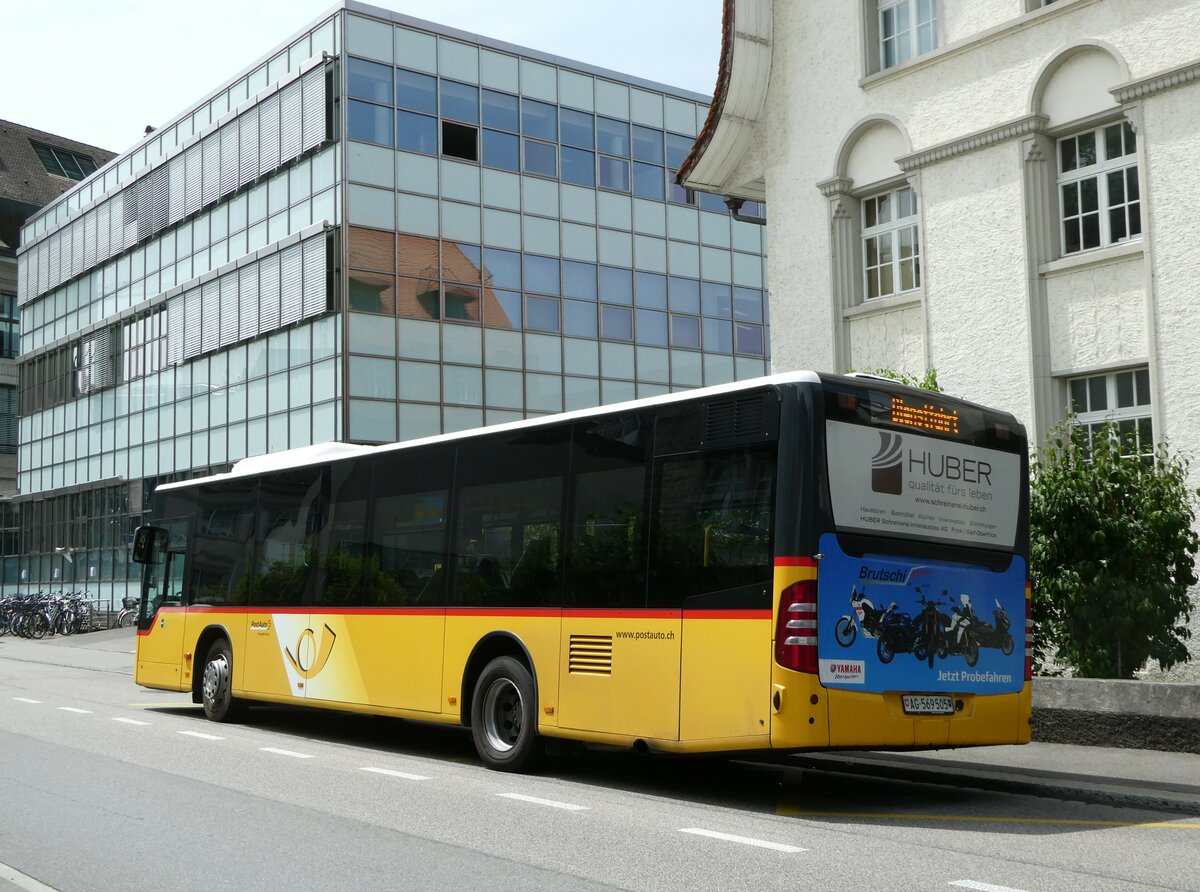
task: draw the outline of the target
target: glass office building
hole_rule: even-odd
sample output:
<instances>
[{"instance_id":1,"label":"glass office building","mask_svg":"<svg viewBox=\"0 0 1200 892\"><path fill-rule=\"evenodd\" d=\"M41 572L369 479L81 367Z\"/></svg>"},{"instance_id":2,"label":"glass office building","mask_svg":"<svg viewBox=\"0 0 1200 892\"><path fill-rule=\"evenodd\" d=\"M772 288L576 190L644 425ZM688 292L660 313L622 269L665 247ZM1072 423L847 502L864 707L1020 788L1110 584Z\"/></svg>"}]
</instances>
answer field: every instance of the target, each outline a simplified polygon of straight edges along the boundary
<instances>
[{"instance_id":1,"label":"glass office building","mask_svg":"<svg viewBox=\"0 0 1200 892\"><path fill-rule=\"evenodd\" d=\"M22 316L18 511L4 534L4 590L85 588L103 599L120 596L136 570L127 560L131 535L157 483L226 469L241 458L331 441L390 442L756 376L767 372L769 349L763 229L732 220L719 198L685 192L672 179L707 115L707 98L348 1L45 208L23 231L18 302Z\"/></svg>"}]
</instances>

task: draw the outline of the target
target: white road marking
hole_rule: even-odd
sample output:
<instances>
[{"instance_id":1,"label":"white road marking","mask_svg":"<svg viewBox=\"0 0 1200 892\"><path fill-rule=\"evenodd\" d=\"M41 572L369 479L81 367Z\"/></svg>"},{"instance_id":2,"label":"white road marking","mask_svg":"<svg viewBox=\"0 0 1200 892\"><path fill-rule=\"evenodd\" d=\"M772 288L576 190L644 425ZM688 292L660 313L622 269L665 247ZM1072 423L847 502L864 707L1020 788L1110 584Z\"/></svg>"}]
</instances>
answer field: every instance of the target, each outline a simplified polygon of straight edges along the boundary
<instances>
[{"instance_id":1,"label":"white road marking","mask_svg":"<svg viewBox=\"0 0 1200 892\"><path fill-rule=\"evenodd\" d=\"M499 793L498 796L515 800L572 811L589 810L590 807L536 797L515 793Z\"/></svg>"},{"instance_id":2,"label":"white road marking","mask_svg":"<svg viewBox=\"0 0 1200 892\"><path fill-rule=\"evenodd\" d=\"M970 880L961 880L948 883L951 886L975 890L978 892L1025 892L1023 890Z\"/></svg>"},{"instance_id":3,"label":"white road marking","mask_svg":"<svg viewBox=\"0 0 1200 892\"><path fill-rule=\"evenodd\" d=\"M41 704L43 701L22 697L13 697L12 699L16 701L31 704Z\"/></svg>"},{"instance_id":4,"label":"white road marking","mask_svg":"<svg viewBox=\"0 0 1200 892\"><path fill-rule=\"evenodd\" d=\"M57 892L54 889L4 863L0 862L0 881L5 881L27 892Z\"/></svg>"},{"instance_id":5,"label":"white road marking","mask_svg":"<svg viewBox=\"0 0 1200 892\"><path fill-rule=\"evenodd\" d=\"M312 755L281 749L270 747L259 747L261 751L298 758L303 759L313 758Z\"/></svg>"},{"instance_id":6,"label":"white road marking","mask_svg":"<svg viewBox=\"0 0 1200 892\"><path fill-rule=\"evenodd\" d=\"M793 853L806 852L804 848L745 837L697 828L681 828L680 832L698 835L731 842L754 846L787 853Z\"/></svg>"},{"instance_id":7,"label":"white road marking","mask_svg":"<svg viewBox=\"0 0 1200 892\"><path fill-rule=\"evenodd\" d=\"M79 708L67 707L56 707L60 710L78 714L92 714L92 711L84 709Z\"/></svg>"},{"instance_id":8,"label":"white road marking","mask_svg":"<svg viewBox=\"0 0 1200 892\"><path fill-rule=\"evenodd\" d=\"M150 725L151 723L139 720L123 717L112 717L113 721L139 726L143 726Z\"/></svg>"},{"instance_id":9,"label":"white road marking","mask_svg":"<svg viewBox=\"0 0 1200 892\"><path fill-rule=\"evenodd\" d=\"M182 735L195 737L200 739L216 741L225 739L223 737L195 731L182 730L176 732Z\"/></svg>"},{"instance_id":10,"label":"white road marking","mask_svg":"<svg viewBox=\"0 0 1200 892\"><path fill-rule=\"evenodd\" d=\"M359 770L410 780L419 781L431 779L425 776L388 769L373 767L363 767Z\"/></svg>"}]
</instances>

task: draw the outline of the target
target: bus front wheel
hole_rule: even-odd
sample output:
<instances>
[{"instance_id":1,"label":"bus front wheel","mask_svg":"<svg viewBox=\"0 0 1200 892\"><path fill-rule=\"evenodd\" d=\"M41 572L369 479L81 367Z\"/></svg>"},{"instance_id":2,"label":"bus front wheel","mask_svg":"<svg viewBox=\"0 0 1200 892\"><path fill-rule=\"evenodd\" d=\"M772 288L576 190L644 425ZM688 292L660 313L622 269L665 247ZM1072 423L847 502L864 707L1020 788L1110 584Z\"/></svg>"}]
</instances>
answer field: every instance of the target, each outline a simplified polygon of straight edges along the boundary
<instances>
[{"instance_id":1,"label":"bus front wheel","mask_svg":"<svg viewBox=\"0 0 1200 892\"><path fill-rule=\"evenodd\" d=\"M488 767L503 771L518 772L533 769L542 751L537 732L536 700L532 675L522 663L511 657L497 657L487 665L477 680L471 706L471 724L473 740L480 757Z\"/></svg>"},{"instance_id":2,"label":"bus front wheel","mask_svg":"<svg viewBox=\"0 0 1200 892\"><path fill-rule=\"evenodd\" d=\"M230 643L223 639L215 642L209 651L204 665L201 686L203 708L208 719L217 722L234 722L243 714L245 704L232 696L232 659Z\"/></svg>"}]
</instances>

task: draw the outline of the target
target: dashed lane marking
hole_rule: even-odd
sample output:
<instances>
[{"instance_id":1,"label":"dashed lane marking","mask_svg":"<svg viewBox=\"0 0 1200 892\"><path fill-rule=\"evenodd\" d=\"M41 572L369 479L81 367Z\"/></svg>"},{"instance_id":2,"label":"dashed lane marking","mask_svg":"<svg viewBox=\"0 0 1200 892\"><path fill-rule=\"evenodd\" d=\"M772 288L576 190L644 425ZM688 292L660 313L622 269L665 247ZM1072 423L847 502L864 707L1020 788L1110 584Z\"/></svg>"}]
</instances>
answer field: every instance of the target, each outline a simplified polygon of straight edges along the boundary
<instances>
[{"instance_id":1,"label":"dashed lane marking","mask_svg":"<svg viewBox=\"0 0 1200 892\"><path fill-rule=\"evenodd\" d=\"M223 740L226 738L219 736L196 731L180 730L175 733L206 740L216 741Z\"/></svg>"},{"instance_id":2,"label":"dashed lane marking","mask_svg":"<svg viewBox=\"0 0 1200 892\"><path fill-rule=\"evenodd\" d=\"M590 807L515 793L498 793L497 796L514 800L556 808L564 810L575 811L589 810Z\"/></svg>"},{"instance_id":3,"label":"dashed lane marking","mask_svg":"<svg viewBox=\"0 0 1200 892\"><path fill-rule=\"evenodd\" d=\"M302 759L314 758L311 754L306 754L288 750L270 747L259 747L261 751Z\"/></svg>"},{"instance_id":4,"label":"dashed lane marking","mask_svg":"<svg viewBox=\"0 0 1200 892\"><path fill-rule=\"evenodd\" d=\"M1025 892L1022 890L971 880L960 880L948 883L950 886L975 890L978 892Z\"/></svg>"},{"instance_id":5,"label":"dashed lane marking","mask_svg":"<svg viewBox=\"0 0 1200 892\"><path fill-rule=\"evenodd\" d=\"M151 723L139 720L123 717L111 717L113 721L139 726L146 726L151 724Z\"/></svg>"},{"instance_id":6,"label":"dashed lane marking","mask_svg":"<svg viewBox=\"0 0 1200 892\"><path fill-rule=\"evenodd\" d=\"M92 710L70 707L61 706L56 709L63 711L79 714L92 714Z\"/></svg>"},{"instance_id":7,"label":"dashed lane marking","mask_svg":"<svg viewBox=\"0 0 1200 892\"><path fill-rule=\"evenodd\" d=\"M679 832L687 833L725 841L758 847L786 853L798 853L807 851L806 849L794 846L713 831L699 828L681 828Z\"/></svg>"},{"instance_id":8,"label":"dashed lane marking","mask_svg":"<svg viewBox=\"0 0 1200 892\"><path fill-rule=\"evenodd\" d=\"M408 780L421 781L430 779L429 777L395 770L375 767L363 767L359 770Z\"/></svg>"},{"instance_id":9,"label":"dashed lane marking","mask_svg":"<svg viewBox=\"0 0 1200 892\"><path fill-rule=\"evenodd\" d=\"M13 697L12 700L29 704L41 704L44 702L39 700L23 697Z\"/></svg>"},{"instance_id":10,"label":"dashed lane marking","mask_svg":"<svg viewBox=\"0 0 1200 892\"><path fill-rule=\"evenodd\" d=\"M976 815L952 815L921 813L904 814L892 813L840 812L805 810L781 804L776 813L781 816L848 819L853 820L924 821L941 821L951 823L969 822L1007 824L1030 824L1037 825L1150 828L1195 830L1200 829L1200 823L1156 821L1129 821L986 816Z\"/></svg>"}]
</instances>

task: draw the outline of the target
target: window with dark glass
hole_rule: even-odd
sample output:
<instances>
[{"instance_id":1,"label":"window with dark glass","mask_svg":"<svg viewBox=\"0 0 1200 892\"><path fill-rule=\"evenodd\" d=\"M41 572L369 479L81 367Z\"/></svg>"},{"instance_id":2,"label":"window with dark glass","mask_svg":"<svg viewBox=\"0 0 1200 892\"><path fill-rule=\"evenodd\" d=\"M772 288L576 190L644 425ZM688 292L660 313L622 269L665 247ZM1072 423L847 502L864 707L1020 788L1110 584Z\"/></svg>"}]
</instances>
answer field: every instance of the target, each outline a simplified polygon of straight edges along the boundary
<instances>
[{"instance_id":1,"label":"window with dark glass","mask_svg":"<svg viewBox=\"0 0 1200 892\"><path fill-rule=\"evenodd\" d=\"M16 454L18 445L19 434L18 417L18 388L10 385L0 385L0 454Z\"/></svg>"},{"instance_id":2,"label":"window with dark glass","mask_svg":"<svg viewBox=\"0 0 1200 892\"><path fill-rule=\"evenodd\" d=\"M655 475L651 545L650 606L706 608L769 607L773 560L772 527L776 449L758 446L669 457L659 461Z\"/></svg>"},{"instance_id":3,"label":"window with dark glass","mask_svg":"<svg viewBox=\"0 0 1200 892\"><path fill-rule=\"evenodd\" d=\"M626 122L604 117L599 115L596 119L597 149L602 152L613 155L618 155L628 158L630 154L630 125Z\"/></svg>"},{"instance_id":4,"label":"window with dark glass","mask_svg":"<svg viewBox=\"0 0 1200 892\"><path fill-rule=\"evenodd\" d=\"M595 187L595 155L591 152L564 146L560 149L562 164L561 179L565 182L588 187Z\"/></svg>"},{"instance_id":5,"label":"window with dark glass","mask_svg":"<svg viewBox=\"0 0 1200 892\"><path fill-rule=\"evenodd\" d=\"M632 130L632 137L633 159L661 166L664 162L664 135L662 131L641 126L633 125Z\"/></svg>"},{"instance_id":6,"label":"window with dark glass","mask_svg":"<svg viewBox=\"0 0 1200 892\"><path fill-rule=\"evenodd\" d=\"M629 172L629 162L621 159L600 155L599 160L599 183L602 188L626 192L630 191Z\"/></svg>"},{"instance_id":7,"label":"window with dark glass","mask_svg":"<svg viewBox=\"0 0 1200 892\"><path fill-rule=\"evenodd\" d=\"M628 305L633 304L633 275L631 270L616 267L600 266L599 271L599 293L601 302Z\"/></svg>"},{"instance_id":8,"label":"window with dark glass","mask_svg":"<svg viewBox=\"0 0 1200 892\"><path fill-rule=\"evenodd\" d=\"M20 346L19 341L20 332L19 313L17 306L17 295L10 293L0 293L0 357L7 358L15 358L19 353Z\"/></svg>"},{"instance_id":9,"label":"window with dark glass","mask_svg":"<svg viewBox=\"0 0 1200 892\"><path fill-rule=\"evenodd\" d=\"M557 146L530 139L524 139L524 172L553 177L557 177Z\"/></svg>"},{"instance_id":10,"label":"window with dark glass","mask_svg":"<svg viewBox=\"0 0 1200 892\"><path fill-rule=\"evenodd\" d=\"M580 261L562 260L563 296L595 300L597 296L597 268L595 264Z\"/></svg>"},{"instance_id":11,"label":"window with dark glass","mask_svg":"<svg viewBox=\"0 0 1200 892\"><path fill-rule=\"evenodd\" d=\"M320 563L312 568L314 603L336 607L362 606L366 595L379 585L379 566L368 556L366 535L367 509L372 493L372 467L363 461L333 463L330 470L330 502L329 515L324 531L324 540L319 545ZM368 598L368 606L375 602Z\"/></svg>"},{"instance_id":12,"label":"window with dark glass","mask_svg":"<svg viewBox=\"0 0 1200 892\"><path fill-rule=\"evenodd\" d=\"M676 347L695 349L700 349L700 327L698 318L689 316L683 316L671 314L671 346Z\"/></svg>"},{"instance_id":13,"label":"window with dark glass","mask_svg":"<svg viewBox=\"0 0 1200 892\"><path fill-rule=\"evenodd\" d=\"M438 150L438 141L437 118L400 111L397 114L397 137L396 144L398 148L430 155L436 155Z\"/></svg>"},{"instance_id":14,"label":"window with dark glass","mask_svg":"<svg viewBox=\"0 0 1200 892\"><path fill-rule=\"evenodd\" d=\"M520 290L522 286L521 273L521 255L516 252L493 248L484 248L482 257L483 263L483 280L497 288L512 290Z\"/></svg>"},{"instance_id":15,"label":"window with dark glass","mask_svg":"<svg viewBox=\"0 0 1200 892\"><path fill-rule=\"evenodd\" d=\"M396 89L396 104L401 108L436 115L438 106L437 79L432 76L397 68L395 79Z\"/></svg>"},{"instance_id":16,"label":"window with dark glass","mask_svg":"<svg viewBox=\"0 0 1200 892\"><path fill-rule=\"evenodd\" d=\"M732 298L730 286L711 282L702 282L702 301L703 315L727 319L732 317Z\"/></svg>"},{"instance_id":17,"label":"window with dark glass","mask_svg":"<svg viewBox=\"0 0 1200 892\"><path fill-rule=\"evenodd\" d=\"M561 140L562 144L587 149L592 149L595 143L594 136L594 120L591 114L567 108L563 108L560 113L561 117L560 124Z\"/></svg>"},{"instance_id":18,"label":"window with dark glass","mask_svg":"<svg viewBox=\"0 0 1200 892\"><path fill-rule=\"evenodd\" d=\"M636 294L636 302L639 307L658 309L667 309L667 277L660 274L640 271L635 274Z\"/></svg>"},{"instance_id":19,"label":"window with dark glass","mask_svg":"<svg viewBox=\"0 0 1200 892\"><path fill-rule=\"evenodd\" d=\"M516 172L520 171L520 145L518 136L508 133L485 129L482 134L483 146L483 162L484 166Z\"/></svg>"},{"instance_id":20,"label":"window with dark glass","mask_svg":"<svg viewBox=\"0 0 1200 892\"><path fill-rule=\"evenodd\" d=\"M459 446L456 480L456 511L450 562L454 570L451 604L470 607L552 607L561 605L562 499L570 447L569 430L563 427L496 434L464 442Z\"/></svg>"},{"instance_id":21,"label":"window with dark glass","mask_svg":"<svg viewBox=\"0 0 1200 892\"><path fill-rule=\"evenodd\" d=\"M365 605L381 607L403 605L444 606L446 594L446 533L453 451L443 448L427 450L394 450L375 457L369 464L373 469L371 522L364 561Z\"/></svg>"},{"instance_id":22,"label":"window with dark glass","mask_svg":"<svg viewBox=\"0 0 1200 892\"><path fill-rule=\"evenodd\" d=\"M760 323L763 319L763 305L762 292L756 289L737 287L734 290L734 316L736 320Z\"/></svg>"},{"instance_id":23,"label":"window with dark glass","mask_svg":"<svg viewBox=\"0 0 1200 892\"><path fill-rule=\"evenodd\" d=\"M663 201L665 196L665 183L664 168L639 162L633 162L633 192L636 196L659 201Z\"/></svg>"},{"instance_id":24,"label":"window with dark glass","mask_svg":"<svg viewBox=\"0 0 1200 892\"><path fill-rule=\"evenodd\" d=\"M651 310L640 309L636 310L636 343L654 346L668 346L668 317L666 313Z\"/></svg>"},{"instance_id":25,"label":"window with dark glass","mask_svg":"<svg viewBox=\"0 0 1200 892\"><path fill-rule=\"evenodd\" d=\"M526 311L525 328L530 330L550 332L559 332L559 300L529 296L526 300Z\"/></svg>"},{"instance_id":26,"label":"window with dark glass","mask_svg":"<svg viewBox=\"0 0 1200 892\"><path fill-rule=\"evenodd\" d=\"M516 96L491 90L484 89L482 93L483 123L487 127L514 132L519 130L518 100Z\"/></svg>"},{"instance_id":27,"label":"window with dark glass","mask_svg":"<svg viewBox=\"0 0 1200 892\"><path fill-rule=\"evenodd\" d=\"M699 206L703 210L724 214L728 214L728 208L725 204L722 196L712 193L700 192L696 193Z\"/></svg>"},{"instance_id":28,"label":"window with dark glass","mask_svg":"<svg viewBox=\"0 0 1200 892\"><path fill-rule=\"evenodd\" d=\"M765 346L762 326L743 323L734 324L735 344L735 351L742 354L757 355L763 355Z\"/></svg>"},{"instance_id":29,"label":"window with dark glass","mask_svg":"<svg viewBox=\"0 0 1200 892\"><path fill-rule=\"evenodd\" d=\"M558 123L557 108L549 104L530 99L522 99L521 106L522 131L524 135L556 143L558 139Z\"/></svg>"},{"instance_id":30,"label":"window with dark glass","mask_svg":"<svg viewBox=\"0 0 1200 892\"><path fill-rule=\"evenodd\" d=\"M300 606L313 601L313 587L320 579L309 570L321 564L320 545L328 515L328 469L319 467L311 467L273 474L261 479L256 528L256 557L248 602L264 606Z\"/></svg>"},{"instance_id":31,"label":"window with dark glass","mask_svg":"<svg viewBox=\"0 0 1200 892\"><path fill-rule=\"evenodd\" d=\"M568 336L577 337L596 338L598 334L597 314L596 303L572 300L564 300L562 304L563 318L563 333Z\"/></svg>"},{"instance_id":32,"label":"window with dark glass","mask_svg":"<svg viewBox=\"0 0 1200 892\"><path fill-rule=\"evenodd\" d=\"M629 413L581 423L575 427L572 448L572 506L567 538L566 585L568 601L573 607L640 608L646 605L646 565L647 491L654 419L647 413Z\"/></svg>"},{"instance_id":33,"label":"window with dark glass","mask_svg":"<svg viewBox=\"0 0 1200 892\"><path fill-rule=\"evenodd\" d=\"M81 180L97 170L97 164L92 158L86 155L59 147L55 147L35 140L30 140L30 144L48 172L74 180Z\"/></svg>"},{"instance_id":34,"label":"window with dark glass","mask_svg":"<svg viewBox=\"0 0 1200 892\"><path fill-rule=\"evenodd\" d=\"M443 117L470 123L479 123L479 91L477 87L448 80L441 80L440 85L440 99L441 113Z\"/></svg>"},{"instance_id":35,"label":"window with dark glass","mask_svg":"<svg viewBox=\"0 0 1200 892\"><path fill-rule=\"evenodd\" d=\"M559 260L555 258L544 257L535 255L524 255L524 282L525 290L547 294L557 295L560 291L559 276Z\"/></svg>"},{"instance_id":36,"label":"window with dark glass","mask_svg":"<svg viewBox=\"0 0 1200 892\"><path fill-rule=\"evenodd\" d=\"M389 106L392 105L393 70L391 66L351 57L347 61L347 87L349 95L353 98L363 99Z\"/></svg>"},{"instance_id":37,"label":"window with dark glass","mask_svg":"<svg viewBox=\"0 0 1200 892\"><path fill-rule=\"evenodd\" d=\"M389 146L393 145L393 111L388 108L353 99L349 101L347 128L349 138L366 142Z\"/></svg>"},{"instance_id":38,"label":"window with dark glass","mask_svg":"<svg viewBox=\"0 0 1200 892\"><path fill-rule=\"evenodd\" d=\"M601 306L601 336L606 339L613 340L632 341L633 337L632 322L632 311L623 307L609 306Z\"/></svg>"},{"instance_id":39,"label":"window with dark glass","mask_svg":"<svg viewBox=\"0 0 1200 892\"><path fill-rule=\"evenodd\" d=\"M670 307L673 311L689 314L700 314L700 284L697 280L672 276L669 279L669 297Z\"/></svg>"}]
</instances>

